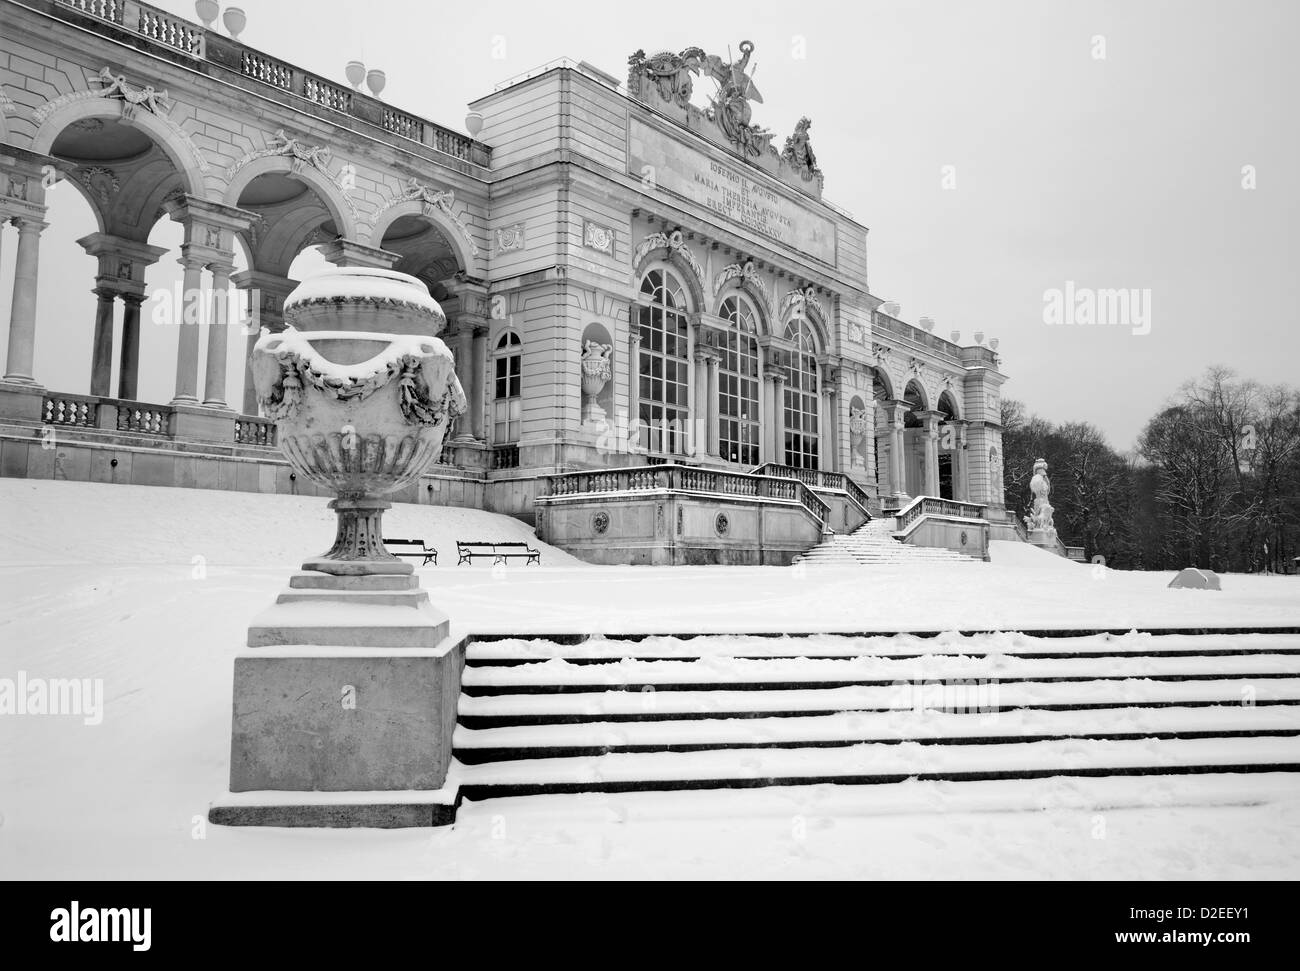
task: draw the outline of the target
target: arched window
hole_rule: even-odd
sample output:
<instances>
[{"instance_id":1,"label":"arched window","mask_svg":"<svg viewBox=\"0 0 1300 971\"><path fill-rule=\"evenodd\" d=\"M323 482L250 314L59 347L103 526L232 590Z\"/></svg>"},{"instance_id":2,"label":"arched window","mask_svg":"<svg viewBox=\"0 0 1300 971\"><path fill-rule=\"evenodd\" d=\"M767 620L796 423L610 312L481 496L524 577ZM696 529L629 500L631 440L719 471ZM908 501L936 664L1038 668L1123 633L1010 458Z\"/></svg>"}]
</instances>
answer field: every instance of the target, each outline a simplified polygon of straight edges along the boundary
<instances>
[{"instance_id":1,"label":"arched window","mask_svg":"<svg viewBox=\"0 0 1300 971\"><path fill-rule=\"evenodd\" d=\"M494 357L493 444L505 444L518 442L520 433L521 411L521 379L522 347L520 338L515 332L509 331L502 335L495 348Z\"/></svg>"},{"instance_id":2,"label":"arched window","mask_svg":"<svg viewBox=\"0 0 1300 971\"><path fill-rule=\"evenodd\" d=\"M685 454L688 418L687 300L680 282L669 271L656 269L648 272L642 281L640 293L649 302L638 307L640 344L638 368L638 389L641 447L656 452Z\"/></svg>"},{"instance_id":3,"label":"arched window","mask_svg":"<svg viewBox=\"0 0 1300 971\"><path fill-rule=\"evenodd\" d=\"M753 466L759 464L759 399L758 346L755 336L755 318L751 307L739 297L730 297L722 303L720 316L729 323L719 368L719 455L725 460Z\"/></svg>"},{"instance_id":4,"label":"arched window","mask_svg":"<svg viewBox=\"0 0 1300 971\"><path fill-rule=\"evenodd\" d=\"M795 345L787 363L784 394L785 464L798 468L814 469L818 467L819 447L819 407L818 368L811 331L803 320L795 319L787 326L785 337Z\"/></svg>"}]
</instances>

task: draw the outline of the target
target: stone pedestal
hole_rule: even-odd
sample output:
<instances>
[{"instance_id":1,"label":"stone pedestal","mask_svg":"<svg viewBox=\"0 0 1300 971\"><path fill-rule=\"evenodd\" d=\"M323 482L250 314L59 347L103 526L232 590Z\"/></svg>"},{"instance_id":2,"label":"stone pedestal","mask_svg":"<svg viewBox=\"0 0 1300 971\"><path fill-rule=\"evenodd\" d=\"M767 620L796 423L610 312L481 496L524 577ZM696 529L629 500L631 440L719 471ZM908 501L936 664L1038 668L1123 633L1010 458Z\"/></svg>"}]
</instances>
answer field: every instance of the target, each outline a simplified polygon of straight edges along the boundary
<instances>
[{"instance_id":1,"label":"stone pedestal","mask_svg":"<svg viewBox=\"0 0 1300 971\"><path fill-rule=\"evenodd\" d=\"M454 818L456 793L446 786L464 659L463 641L449 639L449 618L432 606L411 565L384 548L382 516L391 505L383 496L412 483L438 455L448 421L464 410L465 400L446 347L434 335L443 322L441 310L417 281L400 273L354 270L328 273L300 286L285 304L289 331L261 336L252 357L259 405L277 423L279 444L297 474L336 493L337 532L329 551L307 560L273 604L256 616L248 629L247 648L235 658L229 791L211 806L210 821L228 825L428 827Z\"/></svg>"}]
</instances>

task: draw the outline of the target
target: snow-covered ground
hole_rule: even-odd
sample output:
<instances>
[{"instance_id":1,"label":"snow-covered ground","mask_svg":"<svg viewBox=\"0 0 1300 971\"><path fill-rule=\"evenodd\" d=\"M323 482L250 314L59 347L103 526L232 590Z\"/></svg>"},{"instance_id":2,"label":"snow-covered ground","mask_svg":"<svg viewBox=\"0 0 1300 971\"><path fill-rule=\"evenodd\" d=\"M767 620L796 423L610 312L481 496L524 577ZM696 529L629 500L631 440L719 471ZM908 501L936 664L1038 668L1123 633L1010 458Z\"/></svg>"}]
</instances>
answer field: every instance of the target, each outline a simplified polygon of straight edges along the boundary
<instances>
[{"instance_id":1,"label":"snow-covered ground","mask_svg":"<svg viewBox=\"0 0 1300 971\"><path fill-rule=\"evenodd\" d=\"M434 877L1110 877L1220 878L1300 877L1300 792L1292 775L1096 779L539 797L466 803L454 829L409 832L230 830L203 824L208 804L227 783L232 658L253 615L271 601L300 561L328 547L334 518L321 499L0 478L0 677L104 679L104 719L96 726L70 716L0 716L0 874L11 877L429 876ZM460 631L783 631L1300 626L1300 578L1227 575L1221 592L1166 590L1171 574L1096 571L1017 544L993 544L993 564L839 568L591 567L543 544L542 566L456 567L455 539L536 541L523 523L473 510L399 506L386 516L386 533L423 538L440 548L442 566L421 570L422 583Z\"/></svg>"}]
</instances>

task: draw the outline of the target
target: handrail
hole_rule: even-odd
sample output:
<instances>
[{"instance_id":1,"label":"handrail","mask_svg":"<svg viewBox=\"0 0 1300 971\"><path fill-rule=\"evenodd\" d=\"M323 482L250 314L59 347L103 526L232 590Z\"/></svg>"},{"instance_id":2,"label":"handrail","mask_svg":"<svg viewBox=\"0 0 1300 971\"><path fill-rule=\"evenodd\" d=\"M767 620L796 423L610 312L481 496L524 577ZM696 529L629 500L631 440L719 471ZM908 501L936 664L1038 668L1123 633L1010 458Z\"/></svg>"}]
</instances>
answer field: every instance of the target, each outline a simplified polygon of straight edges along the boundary
<instances>
[{"instance_id":1,"label":"handrail","mask_svg":"<svg viewBox=\"0 0 1300 971\"><path fill-rule=\"evenodd\" d=\"M907 532L913 523L926 516L946 516L963 519L985 519L986 504L973 503L928 496L917 496L905 507L897 512L898 532Z\"/></svg>"},{"instance_id":2,"label":"handrail","mask_svg":"<svg viewBox=\"0 0 1300 971\"><path fill-rule=\"evenodd\" d=\"M767 462L751 470L753 474L795 478L814 488L844 491L868 519L872 518L870 510L870 498L860 486L846 474L839 472L826 472L821 470L805 469L772 462Z\"/></svg>"},{"instance_id":3,"label":"handrail","mask_svg":"<svg viewBox=\"0 0 1300 971\"><path fill-rule=\"evenodd\" d=\"M172 51L178 51L198 61L213 64L254 81L297 95L309 102L374 125L395 136L476 165L489 167L492 149L470 137L426 119L395 108L375 98L278 59L248 45L138 0L48 0L45 9L57 7L112 26L108 33L125 31Z\"/></svg>"},{"instance_id":4,"label":"handrail","mask_svg":"<svg viewBox=\"0 0 1300 971\"><path fill-rule=\"evenodd\" d=\"M547 476L548 494L545 498L557 498L597 493L647 491L651 490L682 491L794 502L800 505L824 528L829 518L830 507L805 483L797 478L709 469L675 463L558 473Z\"/></svg>"}]
</instances>

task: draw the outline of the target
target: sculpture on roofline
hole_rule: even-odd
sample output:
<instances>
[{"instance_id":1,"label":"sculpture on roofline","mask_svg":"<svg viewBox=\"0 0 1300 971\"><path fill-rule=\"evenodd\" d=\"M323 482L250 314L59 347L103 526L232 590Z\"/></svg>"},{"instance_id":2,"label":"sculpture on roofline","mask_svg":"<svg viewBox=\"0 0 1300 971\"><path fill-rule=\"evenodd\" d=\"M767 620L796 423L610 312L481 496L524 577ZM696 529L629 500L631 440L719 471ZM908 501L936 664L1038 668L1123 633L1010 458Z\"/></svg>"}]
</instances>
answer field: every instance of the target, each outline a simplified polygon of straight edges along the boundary
<instances>
[{"instance_id":1,"label":"sculpture on roofline","mask_svg":"<svg viewBox=\"0 0 1300 971\"><path fill-rule=\"evenodd\" d=\"M787 137L781 158L794 169L805 182L823 175L817 165L815 155L812 149L808 132L812 122L805 116L799 121L793 134Z\"/></svg>"}]
</instances>

